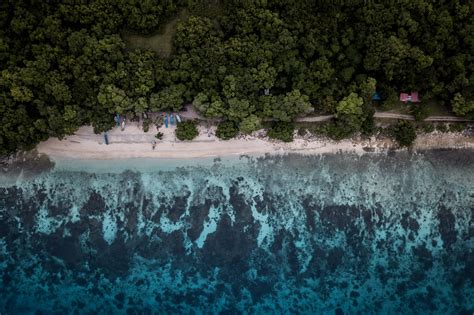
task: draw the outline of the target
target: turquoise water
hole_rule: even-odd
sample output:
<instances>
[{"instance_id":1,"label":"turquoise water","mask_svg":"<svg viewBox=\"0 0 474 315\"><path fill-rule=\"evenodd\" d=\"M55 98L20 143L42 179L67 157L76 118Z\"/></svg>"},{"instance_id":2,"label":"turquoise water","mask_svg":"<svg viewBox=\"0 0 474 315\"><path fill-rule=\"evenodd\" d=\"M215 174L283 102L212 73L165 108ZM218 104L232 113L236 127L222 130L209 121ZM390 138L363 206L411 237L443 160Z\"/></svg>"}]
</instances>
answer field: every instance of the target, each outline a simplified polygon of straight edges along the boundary
<instances>
[{"instance_id":1,"label":"turquoise water","mask_svg":"<svg viewBox=\"0 0 474 315\"><path fill-rule=\"evenodd\" d=\"M428 152L416 154L404 152L390 154L299 156L170 161L147 160L62 162L37 174L16 170L0 177L0 314L112 314L237 313L278 314L282 313L301 314L472 314L474 307L474 152L465 150Z\"/></svg>"}]
</instances>

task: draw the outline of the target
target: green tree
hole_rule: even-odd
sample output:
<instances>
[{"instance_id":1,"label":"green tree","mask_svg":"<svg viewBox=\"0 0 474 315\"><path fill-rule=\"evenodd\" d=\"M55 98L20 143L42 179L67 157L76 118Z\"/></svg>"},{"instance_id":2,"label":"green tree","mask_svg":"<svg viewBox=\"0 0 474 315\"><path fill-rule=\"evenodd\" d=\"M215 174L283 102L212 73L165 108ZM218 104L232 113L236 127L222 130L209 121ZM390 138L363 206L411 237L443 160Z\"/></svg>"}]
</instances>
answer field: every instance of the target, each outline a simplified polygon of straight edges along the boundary
<instances>
[{"instance_id":1,"label":"green tree","mask_svg":"<svg viewBox=\"0 0 474 315\"><path fill-rule=\"evenodd\" d=\"M217 41L218 41L219 35L212 22L209 18L205 17L195 16L191 16L184 22L179 22L177 28L176 33L174 37L174 44L177 49L192 49L203 46L212 45Z\"/></svg>"},{"instance_id":2,"label":"green tree","mask_svg":"<svg viewBox=\"0 0 474 315\"><path fill-rule=\"evenodd\" d=\"M452 107L455 114L461 116L470 117L474 120L474 101L471 101L467 102L461 94L462 93L456 93L452 101Z\"/></svg>"},{"instance_id":3,"label":"green tree","mask_svg":"<svg viewBox=\"0 0 474 315\"><path fill-rule=\"evenodd\" d=\"M270 128L267 133L267 134L270 138L280 140L284 142L289 142L293 141L294 129L294 123L288 122L275 122Z\"/></svg>"},{"instance_id":4,"label":"green tree","mask_svg":"<svg viewBox=\"0 0 474 315\"><path fill-rule=\"evenodd\" d=\"M267 112L271 112L271 117L278 120L283 121L289 122L300 116L310 113L313 109L309 101L309 98L298 90L293 90L287 93L283 96L276 100L267 103L267 106L272 106L272 108L264 110Z\"/></svg>"},{"instance_id":5,"label":"green tree","mask_svg":"<svg viewBox=\"0 0 474 315\"><path fill-rule=\"evenodd\" d=\"M197 94L192 103L195 108L207 118L215 118L222 117L225 113L225 106L221 98L215 92L211 91L209 95L205 93L201 93Z\"/></svg>"},{"instance_id":6,"label":"green tree","mask_svg":"<svg viewBox=\"0 0 474 315\"><path fill-rule=\"evenodd\" d=\"M416 131L414 126L411 122L407 121L401 120L393 128L393 133L397 142L398 142L400 146L404 147L409 146L413 143L416 138Z\"/></svg>"},{"instance_id":7,"label":"green tree","mask_svg":"<svg viewBox=\"0 0 474 315\"><path fill-rule=\"evenodd\" d=\"M229 108L228 106L227 114L230 120L239 121L243 120L246 116L247 117L254 112L254 108L250 103L248 100L243 99L232 98L228 100L228 102Z\"/></svg>"},{"instance_id":8,"label":"green tree","mask_svg":"<svg viewBox=\"0 0 474 315\"><path fill-rule=\"evenodd\" d=\"M110 84L106 85L102 85L97 96L97 100L101 107L100 110L104 110L109 113L116 113L123 114L132 109L132 105L129 99L126 94L123 90L113 85Z\"/></svg>"},{"instance_id":9,"label":"green tree","mask_svg":"<svg viewBox=\"0 0 474 315\"><path fill-rule=\"evenodd\" d=\"M246 134L249 134L261 128L261 119L255 115L249 115L248 117L244 118L240 124L240 131L241 131Z\"/></svg>"},{"instance_id":10,"label":"green tree","mask_svg":"<svg viewBox=\"0 0 474 315\"><path fill-rule=\"evenodd\" d=\"M228 140L235 137L238 134L239 130L235 122L231 121L223 121L217 125L216 136L221 139L224 140Z\"/></svg>"},{"instance_id":11,"label":"green tree","mask_svg":"<svg viewBox=\"0 0 474 315\"><path fill-rule=\"evenodd\" d=\"M268 63L264 62L264 63L259 64L257 68L251 69L251 75L255 85L255 90L262 89L269 89L273 87L277 76L277 72L275 68L271 67Z\"/></svg>"},{"instance_id":12,"label":"green tree","mask_svg":"<svg viewBox=\"0 0 474 315\"><path fill-rule=\"evenodd\" d=\"M335 115L338 121L342 123L347 129L354 131L360 131L361 127L364 120L363 103L364 103L363 98L359 97L357 93L352 93L342 99L337 105Z\"/></svg>"},{"instance_id":13,"label":"green tree","mask_svg":"<svg viewBox=\"0 0 474 315\"><path fill-rule=\"evenodd\" d=\"M185 121L178 124L176 129L175 132L177 138L182 141L187 140L191 140L198 136L199 133L197 128L197 124L195 121L189 120L190 121Z\"/></svg>"},{"instance_id":14,"label":"green tree","mask_svg":"<svg viewBox=\"0 0 474 315\"><path fill-rule=\"evenodd\" d=\"M182 83L177 85L173 85L165 88L157 93L153 93L150 98L151 108L154 111L158 111L168 109L175 111L179 111L181 109L184 102L184 98L183 98L186 88Z\"/></svg>"},{"instance_id":15,"label":"green tree","mask_svg":"<svg viewBox=\"0 0 474 315\"><path fill-rule=\"evenodd\" d=\"M15 101L22 102L27 102L32 101L33 97L33 92L28 88L23 86L13 85L10 90L11 95Z\"/></svg>"}]
</instances>

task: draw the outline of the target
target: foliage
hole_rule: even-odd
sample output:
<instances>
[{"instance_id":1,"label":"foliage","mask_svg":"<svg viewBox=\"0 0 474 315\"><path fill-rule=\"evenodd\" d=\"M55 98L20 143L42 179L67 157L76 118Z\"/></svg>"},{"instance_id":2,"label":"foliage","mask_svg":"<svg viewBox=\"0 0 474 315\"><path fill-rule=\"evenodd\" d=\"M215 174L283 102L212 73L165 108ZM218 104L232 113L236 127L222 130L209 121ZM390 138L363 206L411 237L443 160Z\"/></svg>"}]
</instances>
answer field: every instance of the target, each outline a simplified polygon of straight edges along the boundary
<instances>
[{"instance_id":1,"label":"foliage","mask_svg":"<svg viewBox=\"0 0 474 315\"><path fill-rule=\"evenodd\" d=\"M403 121L400 121L392 128L393 134L396 140L400 146L405 147L409 146L413 143L416 138L416 131L414 126L412 122L401 120Z\"/></svg>"},{"instance_id":2,"label":"foliage","mask_svg":"<svg viewBox=\"0 0 474 315\"><path fill-rule=\"evenodd\" d=\"M313 110L309 101L309 97L303 94L298 90L292 90L276 100L276 101L269 103L271 108L266 110L272 113L271 117L277 120L289 122L300 116L307 114Z\"/></svg>"},{"instance_id":3,"label":"foliage","mask_svg":"<svg viewBox=\"0 0 474 315\"><path fill-rule=\"evenodd\" d=\"M255 115L249 115L248 117L244 118L240 124L240 130L242 133L249 134L261 128L261 119Z\"/></svg>"},{"instance_id":4,"label":"foliage","mask_svg":"<svg viewBox=\"0 0 474 315\"><path fill-rule=\"evenodd\" d=\"M396 107L399 103L399 98L395 90L391 88L386 91L385 97L382 101L382 109L385 110L391 110Z\"/></svg>"},{"instance_id":5,"label":"foliage","mask_svg":"<svg viewBox=\"0 0 474 315\"><path fill-rule=\"evenodd\" d=\"M339 121L335 121L337 122L331 122L324 125L320 132L330 138L334 140L338 141L350 136L351 135L353 131L345 125Z\"/></svg>"},{"instance_id":6,"label":"foliage","mask_svg":"<svg viewBox=\"0 0 474 315\"><path fill-rule=\"evenodd\" d=\"M444 123L438 123L436 126L436 130L442 133L445 133L449 131L449 130L448 126Z\"/></svg>"},{"instance_id":7,"label":"foliage","mask_svg":"<svg viewBox=\"0 0 474 315\"><path fill-rule=\"evenodd\" d=\"M461 123L454 123L449 125L449 130L452 132L462 132L466 129L466 125Z\"/></svg>"},{"instance_id":8,"label":"foliage","mask_svg":"<svg viewBox=\"0 0 474 315\"><path fill-rule=\"evenodd\" d=\"M429 122L422 124L422 129L424 133L431 133L435 131L435 127L433 123L427 123Z\"/></svg>"},{"instance_id":9,"label":"foliage","mask_svg":"<svg viewBox=\"0 0 474 315\"><path fill-rule=\"evenodd\" d=\"M416 121L422 121L426 118L428 117L428 110L425 104L413 103L412 105L411 103L410 111L412 115L414 115Z\"/></svg>"},{"instance_id":10,"label":"foliage","mask_svg":"<svg viewBox=\"0 0 474 315\"><path fill-rule=\"evenodd\" d=\"M135 116L147 111L180 110L183 103L192 102L198 111L207 118L222 118L239 126L242 133L258 129L261 121L267 119L289 122L312 111L337 114L337 121L327 125L327 133L338 139L358 131L368 135L374 131L370 98L376 88L381 94L383 109L395 108L401 91L417 91L450 107L456 115L474 118L474 65L472 58L474 49L473 4L467 1L387 1L376 4L345 1L322 2L318 1L219 1L218 10L212 14L192 14L192 8L206 6L205 2L180 0L58 1L36 1L16 0L0 4L0 70L0 154L31 146L50 136L62 137L73 132L81 125L91 124L98 133L114 126L113 117L116 113ZM131 31L144 35L158 32L171 19L186 10L190 16L177 24L171 54L164 59L149 50L133 50L125 45L120 34ZM425 113L416 114L419 120Z\"/></svg>"},{"instance_id":11,"label":"foliage","mask_svg":"<svg viewBox=\"0 0 474 315\"><path fill-rule=\"evenodd\" d=\"M463 96L459 93L456 93L452 101L452 103L453 111L458 115L468 117L474 119L474 100L467 102Z\"/></svg>"},{"instance_id":12,"label":"foliage","mask_svg":"<svg viewBox=\"0 0 474 315\"><path fill-rule=\"evenodd\" d=\"M270 138L280 140L284 142L290 142L293 140L294 128L294 123L290 122L276 122L272 124L272 125L269 129L267 133L267 134Z\"/></svg>"},{"instance_id":13,"label":"foliage","mask_svg":"<svg viewBox=\"0 0 474 315\"><path fill-rule=\"evenodd\" d=\"M172 85L163 89L157 93L153 93L150 97L151 109L155 111L167 110L171 110L178 111L180 110L184 101L183 96L186 89L184 85L181 84L177 85Z\"/></svg>"},{"instance_id":14,"label":"foliage","mask_svg":"<svg viewBox=\"0 0 474 315\"><path fill-rule=\"evenodd\" d=\"M231 121L223 121L217 125L216 136L221 139L224 140L228 140L235 137L238 134L239 130L235 122Z\"/></svg>"},{"instance_id":15,"label":"foliage","mask_svg":"<svg viewBox=\"0 0 474 315\"><path fill-rule=\"evenodd\" d=\"M185 121L178 124L176 129L175 132L177 138L182 141L187 140L191 140L198 136L199 133L197 128L197 124L195 121L189 120L190 121Z\"/></svg>"},{"instance_id":16,"label":"foliage","mask_svg":"<svg viewBox=\"0 0 474 315\"><path fill-rule=\"evenodd\" d=\"M148 132L149 130L150 125L152 121L150 118L145 118L143 121L143 128L144 132Z\"/></svg>"},{"instance_id":17,"label":"foliage","mask_svg":"<svg viewBox=\"0 0 474 315\"><path fill-rule=\"evenodd\" d=\"M307 134L307 129L302 127L300 128L299 128L297 132L298 136L303 137Z\"/></svg>"},{"instance_id":18,"label":"foliage","mask_svg":"<svg viewBox=\"0 0 474 315\"><path fill-rule=\"evenodd\" d=\"M212 92L208 94L202 92L197 94L192 103L195 108L207 118L216 118L220 117L225 114L225 109L224 104L221 98L217 94Z\"/></svg>"},{"instance_id":19,"label":"foliage","mask_svg":"<svg viewBox=\"0 0 474 315\"><path fill-rule=\"evenodd\" d=\"M363 108L364 100L356 93L352 93L345 97L337 104L336 111L336 117L338 121L342 125L349 130L356 131L360 131L361 127L364 120L364 113Z\"/></svg>"},{"instance_id":20,"label":"foliage","mask_svg":"<svg viewBox=\"0 0 474 315\"><path fill-rule=\"evenodd\" d=\"M162 132L158 132L155 136L155 138L159 139L157 140L162 140L162 139L164 135Z\"/></svg>"}]
</instances>

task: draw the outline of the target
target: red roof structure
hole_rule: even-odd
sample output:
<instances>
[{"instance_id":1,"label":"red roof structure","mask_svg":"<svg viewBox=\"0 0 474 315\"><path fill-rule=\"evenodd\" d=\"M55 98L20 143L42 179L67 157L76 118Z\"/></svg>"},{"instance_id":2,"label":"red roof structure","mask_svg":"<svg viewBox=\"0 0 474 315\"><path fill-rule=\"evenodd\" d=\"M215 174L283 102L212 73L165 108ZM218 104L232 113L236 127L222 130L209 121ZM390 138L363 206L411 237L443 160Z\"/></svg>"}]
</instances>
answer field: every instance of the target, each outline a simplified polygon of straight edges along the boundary
<instances>
[{"instance_id":1,"label":"red roof structure","mask_svg":"<svg viewBox=\"0 0 474 315\"><path fill-rule=\"evenodd\" d=\"M412 103L420 102L418 94L418 92L414 91L410 93L412 94L405 93L401 93L400 96L400 101L405 102L414 102Z\"/></svg>"},{"instance_id":2,"label":"red roof structure","mask_svg":"<svg viewBox=\"0 0 474 315\"><path fill-rule=\"evenodd\" d=\"M405 102L407 102L409 99L409 94L405 93L401 93L400 96L400 101Z\"/></svg>"}]
</instances>

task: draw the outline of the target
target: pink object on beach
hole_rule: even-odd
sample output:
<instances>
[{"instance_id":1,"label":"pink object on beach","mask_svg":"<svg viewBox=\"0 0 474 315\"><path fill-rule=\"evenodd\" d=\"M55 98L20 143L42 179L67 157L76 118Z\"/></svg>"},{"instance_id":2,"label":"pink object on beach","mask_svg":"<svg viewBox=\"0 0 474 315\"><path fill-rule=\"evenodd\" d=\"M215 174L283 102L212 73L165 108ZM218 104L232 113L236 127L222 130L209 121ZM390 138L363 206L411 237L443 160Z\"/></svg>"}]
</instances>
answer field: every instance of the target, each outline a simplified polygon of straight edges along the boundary
<instances>
[{"instance_id":1,"label":"pink object on beach","mask_svg":"<svg viewBox=\"0 0 474 315\"><path fill-rule=\"evenodd\" d=\"M400 101L405 102L407 102L409 99L409 94L405 93L401 93L400 96Z\"/></svg>"},{"instance_id":2,"label":"pink object on beach","mask_svg":"<svg viewBox=\"0 0 474 315\"><path fill-rule=\"evenodd\" d=\"M405 102L420 102L418 95L418 92L411 92L411 94L405 93L401 93L400 96L400 101Z\"/></svg>"}]
</instances>

